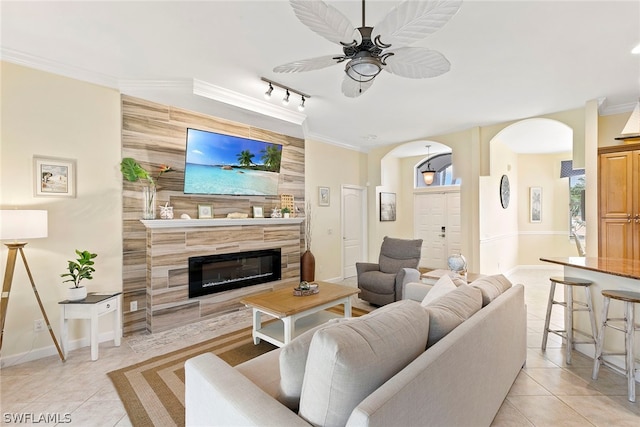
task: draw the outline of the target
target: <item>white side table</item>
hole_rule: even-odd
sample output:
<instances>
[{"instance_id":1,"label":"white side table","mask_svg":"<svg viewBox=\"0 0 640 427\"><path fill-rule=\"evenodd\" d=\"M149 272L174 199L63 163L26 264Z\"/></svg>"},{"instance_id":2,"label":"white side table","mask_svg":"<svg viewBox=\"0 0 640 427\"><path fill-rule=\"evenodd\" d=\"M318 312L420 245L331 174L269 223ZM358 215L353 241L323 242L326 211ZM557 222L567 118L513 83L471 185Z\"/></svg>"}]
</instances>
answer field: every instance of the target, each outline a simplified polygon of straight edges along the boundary
<instances>
[{"instance_id":1,"label":"white side table","mask_svg":"<svg viewBox=\"0 0 640 427\"><path fill-rule=\"evenodd\" d=\"M98 359L98 321L99 317L108 313L113 312L115 317L114 324L114 342L115 346L120 346L122 333L122 327L121 292L105 294L89 293L85 299L77 301L71 301L67 300L59 302L61 309L61 345L63 353L66 359L68 344L68 319L90 319L90 324L91 359L94 361Z\"/></svg>"}]
</instances>

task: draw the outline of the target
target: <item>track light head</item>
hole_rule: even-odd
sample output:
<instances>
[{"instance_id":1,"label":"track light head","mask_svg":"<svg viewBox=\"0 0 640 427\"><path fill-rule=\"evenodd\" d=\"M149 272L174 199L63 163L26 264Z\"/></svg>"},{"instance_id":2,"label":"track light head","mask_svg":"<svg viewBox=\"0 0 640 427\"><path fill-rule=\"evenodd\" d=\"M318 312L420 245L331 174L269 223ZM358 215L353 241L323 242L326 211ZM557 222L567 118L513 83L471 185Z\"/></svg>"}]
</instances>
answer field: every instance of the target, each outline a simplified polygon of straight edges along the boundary
<instances>
[{"instance_id":1,"label":"track light head","mask_svg":"<svg viewBox=\"0 0 640 427\"><path fill-rule=\"evenodd\" d=\"M301 101L298 107L298 110L302 112L305 108L305 98L303 94L301 97Z\"/></svg>"},{"instance_id":2,"label":"track light head","mask_svg":"<svg viewBox=\"0 0 640 427\"><path fill-rule=\"evenodd\" d=\"M282 101L283 105L288 105L289 103L290 93L288 89L287 88L285 96Z\"/></svg>"},{"instance_id":3,"label":"track light head","mask_svg":"<svg viewBox=\"0 0 640 427\"><path fill-rule=\"evenodd\" d=\"M267 100L271 98L271 95L273 91L273 87L272 83L269 83L269 85L268 89L265 93L264 96Z\"/></svg>"}]
</instances>

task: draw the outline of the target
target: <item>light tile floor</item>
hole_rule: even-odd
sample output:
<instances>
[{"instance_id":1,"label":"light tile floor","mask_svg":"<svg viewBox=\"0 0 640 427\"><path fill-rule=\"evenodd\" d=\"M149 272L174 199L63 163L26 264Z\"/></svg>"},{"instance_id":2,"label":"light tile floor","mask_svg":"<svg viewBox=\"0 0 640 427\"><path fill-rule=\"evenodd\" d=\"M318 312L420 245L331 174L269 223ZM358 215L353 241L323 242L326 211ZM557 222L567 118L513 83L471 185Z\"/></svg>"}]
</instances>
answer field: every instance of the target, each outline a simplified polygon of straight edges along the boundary
<instances>
[{"instance_id":1,"label":"light tile floor","mask_svg":"<svg viewBox=\"0 0 640 427\"><path fill-rule=\"evenodd\" d=\"M10 418L12 414L58 414L60 421L23 423L18 425L54 426L131 426L121 402L106 373L231 331L251 324L251 314L247 309L215 319L153 335L141 335L125 338L121 347L114 347L112 341L100 344L100 359L91 363L89 347L70 352L67 362L62 363L54 356L5 368L0 371L0 407L2 425L18 424ZM572 366L564 365L563 349L560 338L550 334L546 353L542 353L540 349L548 291L548 277L559 273L557 269L522 269L509 277L515 283L524 283L528 313L528 353L526 365L517 378L494 421L492 426L640 426L640 403L629 403L626 398L626 383L624 377L602 367L598 381L590 380L592 359L574 352ZM562 328L562 315L559 309L552 320L558 328ZM368 306L363 301L354 301L355 306ZM346 280L344 284L354 286L355 280ZM63 422L64 414L69 414L70 422Z\"/></svg>"}]
</instances>

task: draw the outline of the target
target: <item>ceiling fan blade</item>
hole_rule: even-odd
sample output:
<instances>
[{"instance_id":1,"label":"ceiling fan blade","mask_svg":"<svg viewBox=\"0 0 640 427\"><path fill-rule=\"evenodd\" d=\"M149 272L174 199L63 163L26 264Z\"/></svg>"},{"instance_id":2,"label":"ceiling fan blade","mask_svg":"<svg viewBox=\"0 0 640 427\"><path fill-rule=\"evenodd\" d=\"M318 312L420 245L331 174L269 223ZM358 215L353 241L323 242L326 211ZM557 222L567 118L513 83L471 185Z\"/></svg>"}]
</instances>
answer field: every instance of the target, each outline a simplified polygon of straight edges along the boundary
<instances>
[{"instance_id":1,"label":"ceiling fan blade","mask_svg":"<svg viewBox=\"0 0 640 427\"><path fill-rule=\"evenodd\" d=\"M342 56L330 55L325 56L291 62L286 64L280 65L274 68L273 71L279 73L290 73L310 71L321 69L341 62Z\"/></svg>"},{"instance_id":2,"label":"ceiling fan blade","mask_svg":"<svg viewBox=\"0 0 640 427\"><path fill-rule=\"evenodd\" d=\"M344 95L351 98L356 98L362 94L371 87L375 79L365 82L358 82L352 79L347 75L345 74L342 84L341 88Z\"/></svg>"},{"instance_id":3,"label":"ceiling fan blade","mask_svg":"<svg viewBox=\"0 0 640 427\"><path fill-rule=\"evenodd\" d=\"M358 45L361 40L360 32L356 31L352 23L342 13L332 6L330 6L320 0L289 0L298 19L313 31L330 41L336 43L351 44L355 40Z\"/></svg>"},{"instance_id":4,"label":"ceiling fan blade","mask_svg":"<svg viewBox=\"0 0 640 427\"><path fill-rule=\"evenodd\" d=\"M393 74L404 77L417 79L435 77L450 71L450 63L442 54L436 51L420 47L405 47L389 51L394 55L387 57L385 70Z\"/></svg>"},{"instance_id":5,"label":"ceiling fan blade","mask_svg":"<svg viewBox=\"0 0 640 427\"><path fill-rule=\"evenodd\" d=\"M379 36L382 43L389 44L395 47L405 46L423 38L441 28L456 14L462 4L462 0L438 0L416 1L406 0L388 13L382 21L375 26L372 35L372 40Z\"/></svg>"}]
</instances>

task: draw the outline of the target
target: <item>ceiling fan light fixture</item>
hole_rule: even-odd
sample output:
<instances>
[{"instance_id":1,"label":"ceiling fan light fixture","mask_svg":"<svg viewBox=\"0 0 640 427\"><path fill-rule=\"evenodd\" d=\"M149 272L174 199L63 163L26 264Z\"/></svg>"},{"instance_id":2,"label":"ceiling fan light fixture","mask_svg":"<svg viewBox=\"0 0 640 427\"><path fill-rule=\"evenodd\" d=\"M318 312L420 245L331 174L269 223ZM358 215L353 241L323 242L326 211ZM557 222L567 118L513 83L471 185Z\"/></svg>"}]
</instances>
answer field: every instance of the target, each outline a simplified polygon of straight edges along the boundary
<instances>
[{"instance_id":1,"label":"ceiling fan light fixture","mask_svg":"<svg viewBox=\"0 0 640 427\"><path fill-rule=\"evenodd\" d=\"M283 106L284 105L288 105L289 103L290 94L289 90L286 90L286 92L285 96L282 101Z\"/></svg>"},{"instance_id":2,"label":"ceiling fan light fixture","mask_svg":"<svg viewBox=\"0 0 640 427\"><path fill-rule=\"evenodd\" d=\"M382 70L382 63L378 58L374 57L368 52L359 52L356 56L346 64L345 69L346 74L352 79L358 82L366 82L375 78Z\"/></svg>"}]
</instances>

